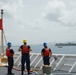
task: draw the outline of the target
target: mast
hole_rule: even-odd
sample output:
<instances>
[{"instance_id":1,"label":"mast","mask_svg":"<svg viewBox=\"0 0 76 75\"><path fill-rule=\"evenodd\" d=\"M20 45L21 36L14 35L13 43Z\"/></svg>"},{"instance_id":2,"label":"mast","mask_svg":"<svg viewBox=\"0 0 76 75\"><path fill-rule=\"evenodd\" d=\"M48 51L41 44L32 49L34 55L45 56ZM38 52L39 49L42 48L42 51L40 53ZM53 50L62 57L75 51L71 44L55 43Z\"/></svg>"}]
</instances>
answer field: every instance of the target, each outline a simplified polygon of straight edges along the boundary
<instances>
[{"instance_id":1,"label":"mast","mask_svg":"<svg viewBox=\"0 0 76 75\"><path fill-rule=\"evenodd\" d=\"M4 55L4 40L3 40L3 29L1 30L1 52ZM1 19L2 19L2 26L3 26L3 14L5 14L3 13L3 9L1 9ZM2 28L3 28L3 27Z\"/></svg>"}]
</instances>

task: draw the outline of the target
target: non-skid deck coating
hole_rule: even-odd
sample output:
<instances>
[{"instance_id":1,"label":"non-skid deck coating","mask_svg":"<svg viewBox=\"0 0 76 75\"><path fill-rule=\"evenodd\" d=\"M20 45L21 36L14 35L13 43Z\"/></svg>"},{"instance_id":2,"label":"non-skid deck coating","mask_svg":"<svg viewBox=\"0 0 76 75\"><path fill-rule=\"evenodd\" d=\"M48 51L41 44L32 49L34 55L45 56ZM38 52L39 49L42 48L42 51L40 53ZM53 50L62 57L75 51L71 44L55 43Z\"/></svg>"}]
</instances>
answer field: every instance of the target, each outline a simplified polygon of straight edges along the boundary
<instances>
[{"instance_id":1,"label":"non-skid deck coating","mask_svg":"<svg viewBox=\"0 0 76 75\"><path fill-rule=\"evenodd\" d=\"M52 71L52 74L49 75L76 75L76 73L70 73L63 71ZM6 75L7 73L7 68L5 67L0 67L0 75ZM34 72L31 74L29 75L45 75L41 73L43 72L40 71L36 72L38 73ZM18 71L14 70L11 72L16 73L13 75L21 75L21 71ZM24 75L27 75L27 72L25 72Z\"/></svg>"}]
</instances>

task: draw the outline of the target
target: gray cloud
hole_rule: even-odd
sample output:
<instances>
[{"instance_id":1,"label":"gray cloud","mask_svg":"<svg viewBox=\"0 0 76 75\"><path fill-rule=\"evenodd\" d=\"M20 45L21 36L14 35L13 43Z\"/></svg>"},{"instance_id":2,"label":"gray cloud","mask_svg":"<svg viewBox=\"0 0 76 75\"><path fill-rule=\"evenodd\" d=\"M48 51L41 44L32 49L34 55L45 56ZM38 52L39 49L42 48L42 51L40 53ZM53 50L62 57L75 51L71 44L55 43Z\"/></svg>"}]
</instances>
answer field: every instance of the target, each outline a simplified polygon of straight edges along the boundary
<instances>
[{"instance_id":1,"label":"gray cloud","mask_svg":"<svg viewBox=\"0 0 76 75\"><path fill-rule=\"evenodd\" d=\"M58 21L58 19L60 15L58 12L58 14L54 12L55 13L51 12L53 13L48 13L46 17L48 20L53 21Z\"/></svg>"},{"instance_id":2,"label":"gray cloud","mask_svg":"<svg viewBox=\"0 0 76 75\"><path fill-rule=\"evenodd\" d=\"M46 11L44 13L44 17L50 21L48 22L53 22L51 21L57 22L60 24L58 25L69 26L67 27L75 26L75 25L76 21L75 23L76 18L75 11L76 13L76 8L71 6L72 9L69 9L69 5L71 4L71 0L69 3L68 0L64 2L65 1L57 0L53 0L47 3L49 4L46 6ZM73 0L72 5L74 2L74 0ZM68 3L66 6L67 1ZM75 6L75 5L74 4L74 6ZM67 8L67 6L68 6L68 7ZM74 14L74 15L73 16L73 14Z\"/></svg>"}]
</instances>

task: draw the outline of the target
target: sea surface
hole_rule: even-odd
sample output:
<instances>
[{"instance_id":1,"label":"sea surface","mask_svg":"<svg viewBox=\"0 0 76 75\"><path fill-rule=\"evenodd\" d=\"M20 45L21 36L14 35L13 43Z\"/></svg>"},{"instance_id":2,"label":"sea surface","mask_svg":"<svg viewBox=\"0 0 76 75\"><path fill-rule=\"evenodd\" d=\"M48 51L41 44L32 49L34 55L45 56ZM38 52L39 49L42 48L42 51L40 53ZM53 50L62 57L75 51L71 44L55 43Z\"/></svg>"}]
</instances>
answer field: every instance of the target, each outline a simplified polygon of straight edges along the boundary
<instances>
[{"instance_id":1,"label":"sea surface","mask_svg":"<svg viewBox=\"0 0 76 75\"><path fill-rule=\"evenodd\" d=\"M52 45L48 46L52 51L53 54L76 54L76 46L62 46L62 48L58 48L58 46L57 46ZM42 45L30 45L32 49L32 52L30 53L41 53L41 51L43 47ZM18 51L19 46L12 46L12 48L15 52L19 52ZM4 48L5 51L6 47L6 45Z\"/></svg>"}]
</instances>

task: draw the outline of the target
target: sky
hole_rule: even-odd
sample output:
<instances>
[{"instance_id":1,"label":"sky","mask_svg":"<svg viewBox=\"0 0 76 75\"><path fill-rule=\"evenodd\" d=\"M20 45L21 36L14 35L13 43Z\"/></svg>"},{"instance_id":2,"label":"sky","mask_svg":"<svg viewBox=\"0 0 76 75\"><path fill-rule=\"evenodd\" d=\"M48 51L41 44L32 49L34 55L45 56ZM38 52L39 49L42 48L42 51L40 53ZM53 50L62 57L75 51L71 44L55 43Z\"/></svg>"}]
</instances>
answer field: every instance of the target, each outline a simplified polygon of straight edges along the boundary
<instances>
[{"instance_id":1,"label":"sky","mask_svg":"<svg viewBox=\"0 0 76 75\"><path fill-rule=\"evenodd\" d=\"M43 44L41 43L45 42L49 43L54 42L58 43L63 42L67 42L76 41L76 0L0 0L0 10L2 9L4 10L3 19L3 26L5 34L7 41L12 43L13 44L18 45L23 43L23 39L27 39L29 45L30 44ZM0 15L1 17L1 13Z\"/></svg>"}]
</instances>

